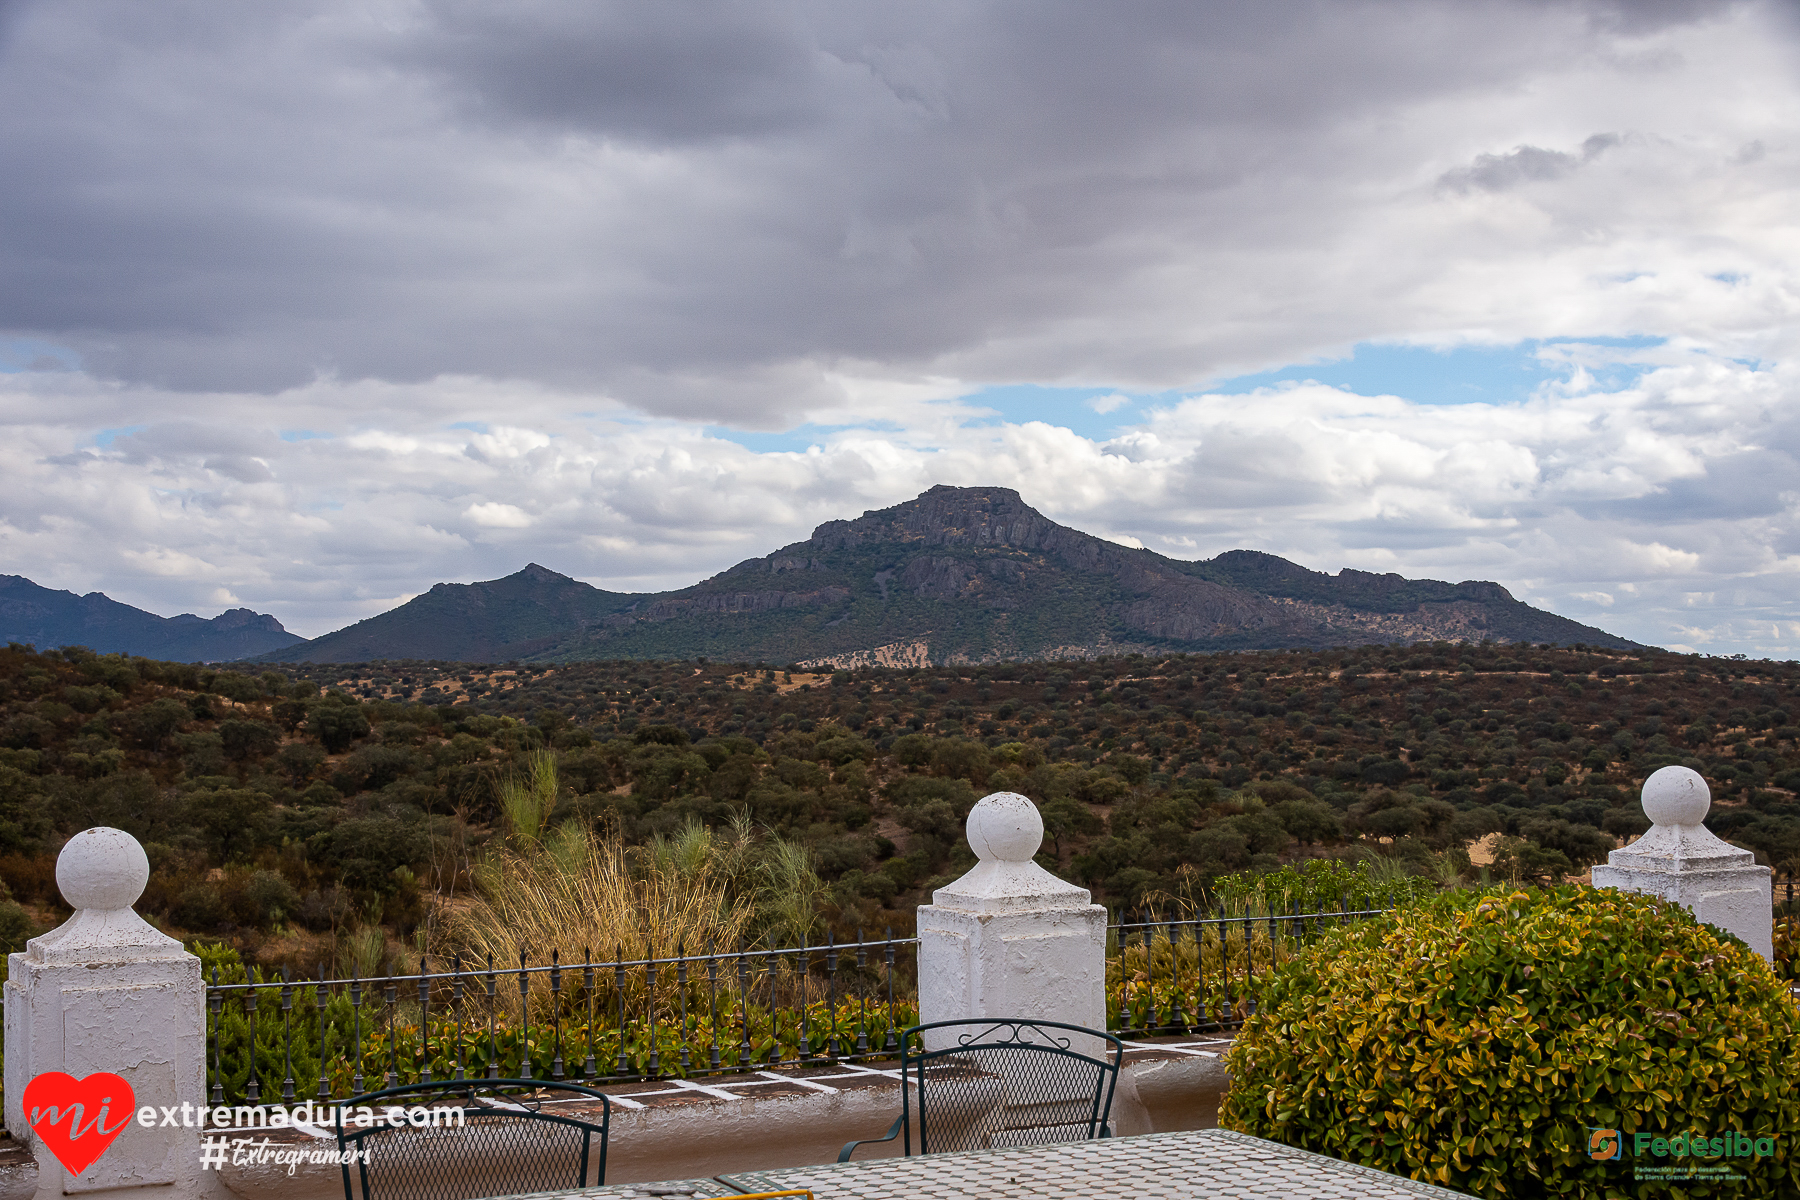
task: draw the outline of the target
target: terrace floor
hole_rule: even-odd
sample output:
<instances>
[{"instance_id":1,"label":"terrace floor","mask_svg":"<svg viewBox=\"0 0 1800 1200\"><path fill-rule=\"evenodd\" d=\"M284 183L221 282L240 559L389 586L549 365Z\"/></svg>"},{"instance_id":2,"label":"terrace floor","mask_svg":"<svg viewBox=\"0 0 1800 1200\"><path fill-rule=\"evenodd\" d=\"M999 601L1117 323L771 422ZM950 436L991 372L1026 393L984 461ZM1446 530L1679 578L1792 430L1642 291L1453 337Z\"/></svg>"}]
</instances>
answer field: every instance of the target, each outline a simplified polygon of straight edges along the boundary
<instances>
[{"instance_id":1,"label":"terrace floor","mask_svg":"<svg viewBox=\"0 0 1800 1200\"><path fill-rule=\"evenodd\" d=\"M724 1197L805 1188L818 1200L1266 1200L1415 1200L1420 1197L1448 1199L1465 1194L1252 1137L1217 1129L857 1162L540 1194L534 1200L600 1200L606 1198Z\"/></svg>"}]
</instances>

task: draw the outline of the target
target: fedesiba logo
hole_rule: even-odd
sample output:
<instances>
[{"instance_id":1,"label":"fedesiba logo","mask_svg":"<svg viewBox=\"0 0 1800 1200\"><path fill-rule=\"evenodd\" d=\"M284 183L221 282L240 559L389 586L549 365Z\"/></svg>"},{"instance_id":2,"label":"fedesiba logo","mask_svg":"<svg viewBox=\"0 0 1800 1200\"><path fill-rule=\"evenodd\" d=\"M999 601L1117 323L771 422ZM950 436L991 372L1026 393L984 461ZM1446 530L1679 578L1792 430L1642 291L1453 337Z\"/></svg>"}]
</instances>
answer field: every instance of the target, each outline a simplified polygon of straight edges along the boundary
<instances>
[{"instance_id":1,"label":"fedesiba logo","mask_svg":"<svg viewBox=\"0 0 1800 1200\"><path fill-rule=\"evenodd\" d=\"M1775 1154L1779 1138L1772 1136L1756 1136L1740 1130L1694 1130L1661 1134L1646 1132L1627 1133L1616 1127L1587 1127L1586 1153L1592 1160L1609 1163L1630 1160L1632 1177L1637 1181L1744 1182L1748 1177L1740 1172Z\"/></svg>"}]
</instances>

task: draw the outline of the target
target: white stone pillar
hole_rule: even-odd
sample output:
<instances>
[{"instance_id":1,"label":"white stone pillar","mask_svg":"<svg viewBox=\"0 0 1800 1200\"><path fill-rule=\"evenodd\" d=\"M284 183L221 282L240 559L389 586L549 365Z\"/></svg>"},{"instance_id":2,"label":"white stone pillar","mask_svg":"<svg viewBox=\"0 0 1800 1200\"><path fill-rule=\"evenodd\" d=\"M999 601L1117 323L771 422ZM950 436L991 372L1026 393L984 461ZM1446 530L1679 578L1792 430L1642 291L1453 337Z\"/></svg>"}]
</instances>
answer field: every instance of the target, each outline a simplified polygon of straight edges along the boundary
<instances>
[{"instance_id":1,"label":"white stone pillar","mask_svg":"<svg viewBox=\"0 0 1800 1200\"><path fill-rule=\"evenodd\" d=\"M79 1081L101 1072L123 1077L134 1096L112 1096L106 1128L116 1126L129 1107L175 1108L204 1105L205 1009L200 962L175 940L156 931L131 909L148 882L149 864L141 844L121 830L95 827L73 837L62 850L56 868L57 887L76 913L60 927L28 942L26 952L10 954L5 994L5 1112L8 1131L31 1146L39 1166L40 1196L174 1185L175 1196L200 1195L199 1127L144 1127L131 1119L96 1161L77 1174L67 1171L31 1124L23 1103L29 1082L48 1073L62 1072ZM75 1093L85 1103L83 1140L105 1140L92 1126L103 1088L91 1096Z\"/></svg>"},{"instance_id":2,"label":"white stone pillar","mask_svg":"<svg viewBox=\"0 0 1800 1200\"><path fill-rule=\"evenodd\" d=\"M1656 895L1687 907L1697 919L1736 935L1766 959L1773 960L1771 869L1754 864L1754 854L1724 842L1701 824L1710 809L1710 790L1701 775L1683 766L1666 766L1653 773L1644 783L1641 800L1644 812L1653 823L1651 830L1629 846L1610 852L1608 865L1593 868L1592 884Z\"/></svg>"},{"instance_id":3,"label":"white stone pillar","mask_svg":"<svg viewBox=\"0 0 1800 1200\"><path fill-rule=\"evenodd\" d=\"M979 801L967 819L967 839L981 861L961 878L933 893L933 903L918 908L920 1023L967 1018L1022 1017L1057 1021L1097 1029L1106 1028L1105 967L1106 909L1092 903L1089 891L1058 879L1031 860L1043 841L1043 822L1033 802L1017 793L995 793Z\"/></svg>"}]
</instances>

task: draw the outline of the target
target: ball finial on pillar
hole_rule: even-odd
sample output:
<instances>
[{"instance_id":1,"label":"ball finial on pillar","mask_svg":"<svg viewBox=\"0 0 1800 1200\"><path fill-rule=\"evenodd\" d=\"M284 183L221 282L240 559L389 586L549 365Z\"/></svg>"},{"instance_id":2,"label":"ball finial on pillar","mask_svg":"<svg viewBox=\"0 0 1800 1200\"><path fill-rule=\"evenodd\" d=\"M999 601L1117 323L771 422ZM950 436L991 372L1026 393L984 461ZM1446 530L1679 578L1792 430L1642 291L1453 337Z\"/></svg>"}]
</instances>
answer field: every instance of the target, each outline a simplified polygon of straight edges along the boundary
<instances>
[{"instance_id":1,"label":"ball finial on pillar","mask_svg":"<svg viewBox=\"0 0 1800 1200\"><path fill-rule=\"evenodd\" d=\"M1606 864L1592 868L1593 885L1655 895L1685 906L1700 920L1737 936L1765 958L1773 962L1771 869L1755 863L1753 852L1725 842L1703 825L1711 804L1709 788L1700 774L1684 766L1666 766L1652 773L1642 786L1642 809L1653 825L1641 838L1610 853Z\"/></svg>"},{"instance_id":2,"label":"ball finial on pillar","mask_svg":"<svg viewBox=\"0 0 1800 1200\"><path fill-rule=\"evenodd\" d=\"M1017 793L1000 792L987 795L972 808L966 822L967 841L982 862L1024 863L1031 861L1041 846L1045 828L1037 808L1029 798Z\"/></svg>"},{"instance_id":3,"label":"ball finial on pillar","mask_svg":"<svg viewBox=\"0 0 1800 1200\"><path fill-rule=\"evenodd\" d=\"M1106 909L1093 903L1089 891L1058 878L1034 859L1043 843L1044 823L1035 804L1023 794L1000 792L983 797L971 810L965 823L969 846L980 860L957 880L932 892L932 902L918 908L919 1018L922 1023L978 1019L1041 1019L1092 1029L1103 1028L1106 1020L1105 974ZM943 1029L925 1033L927 1049L947 1049L953 1030ZM1082 1049L1099 1052L1098 1040L1091 1039Z\"/></svg>"},{"instance_id":4,"label":"ball finial on pillar","mask_svg":"<svg viewBox=\"0 0 1800 1200\"><path fill-rule=\"evenodd\" d=\"M1646 816L1657 826L1699 826L1710 810L1710 790L1702 776L1685 766L1671 765L1657 770L1646 779L1641 792L1641 803Z\"/></svg>"},{"instance_id":5,"label":"ball finial on pillar","mask_svg":"<svg viewBox=\"0 0 1800 1200\"><path fill-rule=\"evenodd\" d=\"M7 1129L33 1149L40 1173L39 1195L71 1195L103 1190L110 1197L211 1195L200 1168L200 1129L183 1125L142 1125L126 1117L108 1131L118 1136L104 1156L73 1172L53 1158L42 1134L52 1124L28 1125L24 1104L29 1082L54 1073L92 1081L118 1077L142 1105L158 1107L163 1114L206 1107L206 996L199 960L174 939L151 926L131 909L146 887L151 869L144 848L127 832L102 826L75 834L58 854L55 874L59 891L76 912L55 929L30 939L24 951L9 955L5 1000L4 1100Z\"/></svg>"},{"instance_id":6,"label":"ball finial on pillar","mask_svg":"<svg viewBox=\"0 0 1800 1200\"><path fill-rule=\"evenodd\" d=\"M143 893L149 878L150 868L145 850L136 839L124 831L107 827L95 827L77 834L65 845L57 859L56 879L59 890L67 902L76 910L114 911L131 908Z\"/></svg>"}]
</instances>

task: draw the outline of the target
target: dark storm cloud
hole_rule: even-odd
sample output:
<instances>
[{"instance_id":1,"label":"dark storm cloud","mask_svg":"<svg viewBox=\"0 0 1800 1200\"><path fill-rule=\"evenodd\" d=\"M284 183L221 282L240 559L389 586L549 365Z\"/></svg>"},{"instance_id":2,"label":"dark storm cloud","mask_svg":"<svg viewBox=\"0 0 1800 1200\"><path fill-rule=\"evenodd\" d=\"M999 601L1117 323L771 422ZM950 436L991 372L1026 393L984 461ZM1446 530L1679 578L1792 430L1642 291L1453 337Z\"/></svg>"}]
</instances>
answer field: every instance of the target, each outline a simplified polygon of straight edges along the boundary
<instances>
[{"instance_id":1,"label":"dark storm cloud","mask_svg":"<svg viewBox=\"0 0 1800 1200\"><path fill-rule=\"evenodd\" d=\"M1379 332L1378 318L1290 304L1300 265L1272 274L1234 256L1330 246L1344 217L1334 194L1364 171L1338 133L1397 104L1462 96L1664 23L1707 18L1718 5L1350 2L1289 4L979 5L452 3L383 6L50 4L15 7L0 25L0 228L0 329L70 345L97 374L177 389L275 391L321 376L413 382L457 373L605 391L664 413L765 425L832 401L832 368L877 363L879 373L1051 378L1083 376L1162 386ZM1504 155L1486 173L1544 169ZM1272 178L1291 184L1252 196L1251 183ZM1199 280L1168 276L1184 260Z\"/></svg>"},{"instance_id":2,"label":"dark storm cloud","mask_svg":"<svg viewBox=\"0 0 1800 1200\"><path fill-rule=\"evenodd\" d=\"M1738 0L1608 0L1592 5L1591 19L1596 27L1610 32L1614 31L1631 35L1642 35L1716 16L1734 7ZM1558 0L1544 0L1552 4Z\"/></svg>"},{"instance_id":3,"label":"dark storm cloud","mask_svg":"<svg viewBox=\"0 0 1800 1200\"><path fill-rule=\"evenodd\" d=\"M1442 186L1461 192L1477 189L1499 193L1524 183L1560 180L1618 144L1621 139L1615 134L1595 134L1584 141L1579 154L1548 150L1533 146L1523 146L1505 155L1482 154L1469 166L1446 173L1439 181Z\"/></svg>"},{"instance_id":4,"label":"dark storm cloud","mask_svg":"<svg viewBox=\"0 0 1800 1200\"><path fill-rule=\"evenodd\" d=\"M473 112L501 123L521 121L560 131L596 131L653 145L730 137L760 137L818 126L829 118L832 96L816 40L792 6L669 2L652 5L522 3L498 7L483 3L449 2L428 5L435 20L415 37L391 51L394 61L427 71Z\"/></svg>"}]
</instances>

